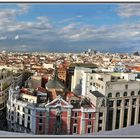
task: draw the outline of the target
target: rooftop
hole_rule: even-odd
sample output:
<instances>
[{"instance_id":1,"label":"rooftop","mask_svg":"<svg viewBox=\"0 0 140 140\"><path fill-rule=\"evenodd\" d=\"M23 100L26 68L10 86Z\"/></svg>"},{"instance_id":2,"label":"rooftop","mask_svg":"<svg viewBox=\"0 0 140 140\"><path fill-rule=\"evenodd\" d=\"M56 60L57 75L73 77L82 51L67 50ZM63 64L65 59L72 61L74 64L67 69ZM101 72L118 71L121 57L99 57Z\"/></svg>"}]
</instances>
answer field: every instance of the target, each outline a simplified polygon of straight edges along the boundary
<instances>
[{"instance_id":1,"label":"rooftop","mask_svg":"<svg viewBox=\"0 0 140 140\"><path fill-rule=\"evenodd\" d=\"M48 88L48 90L51 89L64 89L65 87L61 81L59 80L51 79L53 80L48 81L45 86L47 90Z\"/></svg>"},{"instance_id":2,"label":"rooftop","mask_svg":"<svg viewBox=\"0 0 140 140\"><path fill-rule=\"evenodd\" d=\"M111 131L102 131L94 134L96 135L93 136L97 137L95 136L100 137L100 136L103 137L140 137L140 124L132 126L131 126L119 129L118 129Z\"/></svg>"},{"instance_id":3,"label":"rooftop","mask_svg":"<svg viewBox=\"0 0 140 140\"><path fill-rule=\"evenodd\" d=\"M71 63L69 67L77 67L75 66L82 67L93 68L97 68L97 65L90 63Z\"/></svg>"},{"instance_id":4,"label":"rooftop","mask_svg":"<svg viewBox=\"0 0 140 140\"><path fill-rule=\"evenodd\" d=\"M45 86L47 90L51 89L55 89L60 90L61 89L65 89L65 87L63 83L58 79L57 74L57 70L55 66L54 76L53 79L48 81Z\"/></svg>"},{"instance_id":5,"label":"rooftop","mask_svg":"<svg viewBox=\"0 0 140 140\"><path fill-rule=\"evenodd\" d=\"M91 93L96 97L104 97L104 95L97 91L90 91L90 93Z\"/></svg>"}]
</instances>

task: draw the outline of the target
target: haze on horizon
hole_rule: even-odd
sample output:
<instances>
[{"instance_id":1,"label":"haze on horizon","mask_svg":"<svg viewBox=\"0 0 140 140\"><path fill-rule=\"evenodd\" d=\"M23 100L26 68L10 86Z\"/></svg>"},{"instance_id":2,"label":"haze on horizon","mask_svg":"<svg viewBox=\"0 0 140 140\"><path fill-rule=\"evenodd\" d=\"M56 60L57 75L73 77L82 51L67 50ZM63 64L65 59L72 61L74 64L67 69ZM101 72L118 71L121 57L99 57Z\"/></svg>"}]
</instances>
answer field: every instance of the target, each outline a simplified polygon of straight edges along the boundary
<instances>
[{"instance_id":1,"label":"haze on horizon","mask_svg":"<svg viewBox=\"0 0 140 140\"><path fill-rule=\"evenodd\" d=\"M4 50L9 51L20 51L24 52L29 51L33 52L37 51L46 52L44 51L53 52L81 52L86 50L89 48L95 50L113 52L129 52L140 51L140 3L104 3L96 4L98 3L86 4L75 3L71 4L65 4L33 3L10 3L0 3L0 20L1 18L0 27L0 51Z\"/></svg>"}]
</instances>

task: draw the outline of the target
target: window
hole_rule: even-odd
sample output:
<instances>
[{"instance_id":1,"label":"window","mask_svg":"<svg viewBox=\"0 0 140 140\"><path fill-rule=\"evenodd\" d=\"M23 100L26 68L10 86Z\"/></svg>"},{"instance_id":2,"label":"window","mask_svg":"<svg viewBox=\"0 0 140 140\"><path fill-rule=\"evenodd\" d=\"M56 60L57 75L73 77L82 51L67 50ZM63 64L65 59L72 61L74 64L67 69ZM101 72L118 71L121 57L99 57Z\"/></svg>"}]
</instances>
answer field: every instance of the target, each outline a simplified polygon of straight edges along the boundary
<instances>
[{"instance_id":1,"label":"window","mask_svg":"<svg viewBox=\"0 0 140 140\"><path fill-rule=\"evenodd\" d=\"M27 128L30 129L30 123L28 121L27 126Z\"/></svg>"},{"instance_id":2,"label":"window","mask_svg":"<svg viewBox=\"0 0 140 140\"><path fill-rule=\"evenodd\" d=\"M73 133L77 133L77 126L74 126L73 129Z\"/></svg>"},{"instance_id":3,"label":"window","mask_svg":"<svg viewBox=\"0 0 140 140\"><path fill-rule=\"evenodd\" d=\"M91 128L88 128L88 133L91 133Z\"/></svg>"},{"instance_id":4,"label":"window","mask_svg":"<svg viewBox=\"0 0 140 140\"><path fill-rule=\"evenodd\" d=\"M30 114L30 109L28 109L28 114Z\"/></svg>"},{"instance_id":5,"label":"window","mask_svg":"<svg viewBox=\"0 0 140 140\"><path fill-rule=\"evenodd\" d=\"M99 112L99 117L103 116L103 112Z\"/></svg>"},{"instance_id":6,"label":"window","mask_svg":"<svg viewBox=\"0 0 140 140\"><path fill-rule=\"evenodd\" d=\"M18 118L19 116L19 111L17 114Z\"/></svg>"},{"instance_id":7,"label":"window","mask_svg":"<svg viewBox=\"0 0 140 140\"><path fill-rule=\"evenodd\" d=\"M42 123L42 118L40 118L39 123Z\"/></svg>"},{"instance_id":8,"label":"window","mask_svg":"<svg viewBox=\"0 0 140 140\"><path fill-rule=\"evenodd\" d=\"M92 69L92 73L95 73L94 69L93 71Z\"/></svg>"},{"instance_id":9,"label":"window","mask_svg":"<svg viewBox=\"0 0 140 140\"><path fill-rule=\"evenodd\" d=\"M25 112L25 108L23 107L22 111L23 109L23 112Z\"/></svg>"},{"instance_id":10,"label":"window","mask_svg":"<svg viewBox=\"0 0 140 140\"><path fill-rule=\"evenodd\" d=\"M115 79L115 77L112 77L111 80L114 81Z\"/></svg>"},{"instance_id":11,"label":"window","mask_svg":"<svg viewBox=\"0 0 140 140\"><path fill-rule=\"evenodd\" d=\"M40 116L43 116L42 112L40 112Z\"/></svg>"},{"instance_id":12,"label":"window","mask_svg":"<svg viewBox=\"0 0 140 140\"><path fill-rule=\"evenodd\" d=\"M138 91L138 95L140 95L140 91Z\"/></svg>"},{"instance_id":13,"label":"window","mask_svg":"<svg viewBox=\"0 0 140 140\"><path fill-rule=\"evenodd\" d=\"M125 89L127 90L128 89L128 85L125 85Z\"/></svg>"},{"instance_id":14,"label":"window","mask_svg":"<svg viewBox=\"0 0 140 140\"><path fill-rule=\"evenodd\" d=\"M24 120L25 116L25 115L23 114L22 116Z\"/></svg>"},{"instance_id":15,"label":"window","mask_svg":"<svg viewBox=\"0 0 140 140\"><path fill-rule=\"evenodd\" d=\"M136 99L133 99L132 101L132 105L136 105Z\"/></svg>"},{"instance_id":16,"label":"window","mask_svg":"<svg viewBox=\"0 0 140 140\"><path fill-rule=\"evenodd\" d=\"M74 123L77 123L77 119L76 120L75 118Z\"/></svg>"},{"instance_id":17,"label":"window","mask_svg":"<svg viewBox=\"0 0 140 140\"><path fill-rule=\"evenodd\" d=\"M30 116L28 116L28 121L30 121Z\"/></svg>"},{"instance_id":18,"label":"window","mask_svg":"<svg viewBox=\"0 0 140 140\"><path fill-rule=\"evenodd\" d=\"M19 125L19 118L17 118L17 122Z\"/></svg>"},{"instance_id":19,"label":"window","mask_svg":"<svg viewBox=\"0 0 140 140\"><path fill-rule=\"evenodd\" d=\"M40 124L39 129L39 131L42 131L42 126Z\"/></svg>"},{"instance_id":20,"label":"window","mask_svg":"<svg viewBox=\"0 0 140 140\"><path fill-rule=\"evenodd\" d=\"M71 99L71 103L74 103L76 101L72 100Z\"/></svg>"},{"instance_id":21,"label":"window","mask_svg":"<svg viewBox=\"0 0 140 140\"><path fill-rule=\"evenodd\" d=\"M102 124L102 120L99 120L99 124Z\"/></svg>"},{"instance_id":22,"label":"window","mask_svg":"<svg viewBox=\"0 0 140 140\"><path fill-rule=\"evenodd\" d=\"M134 96L134 91L132 91L131 94L131 96Z\"/></svg>"},{"instance_id":23,"label":"window","mask_svg":"<svg viewBox=\"0 0 140 140\"><path fill-rule=\"evenodd\" d=\"M90 85L92 85L92 82L90 82Z\"/></svg>"},{"instance_id":24,"label":"window","mask_svg":"<svg viewBox=\"0 0 140 140\"><path fill-rule=\"evenodd\" d=\"M90 121L88 121L88 125L91 125L93 123Z\"/></svg>"},{"instance_id":25,"label":"window","mask_svg":"<svg viewBox=\"0 0 140 140\"><path fill-rule=\"evenodd\" d=\"M56 119L59 123L61 119L60 115L59 114L58 116L57 114Z\"/></svg>"},{"instance_id":26,"label":"window","mask_svg":"<svg viewBox=\"0 0 140 140\"><path fill-rule=\"evenodd\" d=\"M20 110L20 106L18 106L18 110Z\"/></svg>"},{"instance_id":27,"label":"window","mask_svg":"<svg viewBox=\"0 0 140 140\"><path fill-rule=\"evenodd\" d=\"M24 126L24 120L22 120L22 126Z\"/></svg>"},{"instance_id":28,"label":"window","mask_svg":"<svg viewBox=\"0 0 140 140\"><path fill-rule=\"evenodd\" d=\"M128 106L129 104L129 99L126 99L125 102L125 106Z\"/></svg>"},{"instance_id":29,"label":"window","mask_svg":"<svg viewBox=\"0 0 140 140\"><path fill-rule=\"evenodd\" d=\"M97 79L103 81L103 78L99 78Z\"/></svg>"},{"instance_id":30,"label":"window","mask_svg":"<svg viewBox=\"0 0 140 140\"><path fill-rule=\"evenodd\" d=\"M12 115L11 118L12 122L14 119Z\"/></svg>"},{"instance_id":31,"label":"window","mask_svg":"<svg viewBox=\"0 0 140 140\"><path fill-rule=\"evenodd\" d=\"M76 113L75 111L74 116L77 117L78 115L77 111Z\"/></svg>"},{"instance_id":32,"label":"window","mask_svg":"<svg viewBox=\"0 0 140 140\"><path fill-rule=\"evenodd\" d=\"M92 115L90 112L88 115L89 120L90 118L91 120Z\"/></svg>"},{"instance_id":33,"label":"window","mask_svg":"<svg viewBox=\"0 0 140 140\"><path fill-rule=\"evenodd\" d=\"M92 80L93 78L91 75L90 79Z\"/></svg>"},{"instance_id":34,"label":"window","mask_svg":"<svg viewBox=\"0 0 140 140\"><path fill-rule=\"evenodd\" d=\"M121 100L117 100L117 106L121 106Z\"/></svg>"},{"instance_id":35,"label":"window","mask_svg":"<svg viewBox=\"0 0 140 140\"><path fill-rule=\"evenodd\" d=\"M124 92L123 96L127 96L127 92Z\"/></svg>"},{"instance_id":36,"label":"window","mask_svg":"<svg viewBox=\"0 0 140 140\"><path fill-rule=\"evenodd\" d=\"M113 107L113 101L109 101L109 107Z\"/></svg>"},{"instance_id":37,"label":"window","mask_svg":"<svg viewBox=\"0 0 140 140\"><path fill-rule=\"evenodd\" d=\"M102 127L99 127L98 130L101 131L102 129Z\"/></svg>"},{"instance_id":38,"label":"window","mask_svg":"<svg viewBox=\"0 0 140 140\"><path fill-rule=\"evenodd\" d=\"M116 94L116 97L120 97L120 93L118 91Z\"/></svg>"},{"instance_id":39,"label":"window","mask_svg":"<svg viewBox=\"0 0 140 140\"><path fill-rule=\"evenodd\" d=\"M108 98L111 98L112 97L112 93L108 93Z\"/></svg>"}]
</instances>

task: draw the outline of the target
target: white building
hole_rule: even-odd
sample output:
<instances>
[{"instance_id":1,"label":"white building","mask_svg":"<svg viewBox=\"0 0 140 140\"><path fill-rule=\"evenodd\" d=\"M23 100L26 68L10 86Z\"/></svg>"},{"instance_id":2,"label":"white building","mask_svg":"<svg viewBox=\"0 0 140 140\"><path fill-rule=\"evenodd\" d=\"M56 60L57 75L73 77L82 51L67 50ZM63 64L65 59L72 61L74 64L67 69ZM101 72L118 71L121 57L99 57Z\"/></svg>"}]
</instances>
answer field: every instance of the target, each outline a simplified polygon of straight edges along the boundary
<instances>
[{"instance_id":1,"label":"white building","mask_svg":"<svg viewBox=\"0 0 140 140\"><path fill-rule=\"evenodd\" d=\"M82 95L84 95L90 98L93 103L96 104L97 113L96 114L96 127L95 131L108 130L116 129L126 127L131 125L135 125L139 123L140 123L140 81L136 81L137 74L133 73L84 73L82 77Z\"/></svg>"},{"instance_id":2,"label":"white building","mask_svg":"<svg viewBox=\"0 0 140 140\"><path fill-rule=\"evenodd\" d=\"M43 67L47 69L52 68L50 69L54 69L54 65L52 64L43 63Z\"/></svg>"},{"instance_id":3,"label":"white building","mask_svg":"<svg viewBox=\"0 0 140 140\"><path fill-rule=\"evenodd\" d=\"M81 84L82 86L82 80L85 80L83 79L84 73L89 72L90 73L94 70L90 68L81 67L77 67L77 65L74 70L74 75L72 76L71 87L71 91L75 93L80 95L82 93L82 89Z\"/></svg>"}]
</instances>

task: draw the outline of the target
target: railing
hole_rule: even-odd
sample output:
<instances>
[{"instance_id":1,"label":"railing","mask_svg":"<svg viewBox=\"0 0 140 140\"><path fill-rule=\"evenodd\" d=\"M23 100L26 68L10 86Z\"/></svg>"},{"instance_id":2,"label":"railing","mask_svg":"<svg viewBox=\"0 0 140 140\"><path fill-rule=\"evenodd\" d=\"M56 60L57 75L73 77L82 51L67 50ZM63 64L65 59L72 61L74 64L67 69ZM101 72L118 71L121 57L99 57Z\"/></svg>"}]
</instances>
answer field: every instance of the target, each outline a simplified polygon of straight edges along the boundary
<instances>
[{"instance_id":1,"label":"railing","mask_svg":"<svg viewBox=\"0 0 140 140\"><path fill-rule=\"evenodd\" d=\"M85 108L81 107L82 112L96 112L96 109Z\"/></svg>"}]
</instances>

